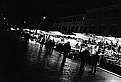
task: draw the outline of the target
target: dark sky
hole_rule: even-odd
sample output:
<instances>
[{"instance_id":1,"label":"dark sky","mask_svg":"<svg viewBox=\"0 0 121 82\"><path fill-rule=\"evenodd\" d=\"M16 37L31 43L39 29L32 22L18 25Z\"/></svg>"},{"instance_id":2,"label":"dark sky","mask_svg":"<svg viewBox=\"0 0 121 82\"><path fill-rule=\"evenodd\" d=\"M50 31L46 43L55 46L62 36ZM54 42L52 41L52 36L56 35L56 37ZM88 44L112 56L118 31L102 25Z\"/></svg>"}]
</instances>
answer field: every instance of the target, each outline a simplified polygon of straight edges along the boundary
<instances>
[{"instance_id":1,"label":"dark sky","mask_svg":"<svg viewBox=\"0 0 121 82\"><path fill-rule=\"evenodd\" d=\"M40 20L42 17L43 16L47 16L47 18L51 20L52 19L58 17L71 15L84 13L87 10L100 7L106 6L114 4L119 4L120 2L120 0L9 0L8 8L9 20L16 21L16 22L18 21L19 22L26 19L36 19Z\"/></svg>"}]
</instances>

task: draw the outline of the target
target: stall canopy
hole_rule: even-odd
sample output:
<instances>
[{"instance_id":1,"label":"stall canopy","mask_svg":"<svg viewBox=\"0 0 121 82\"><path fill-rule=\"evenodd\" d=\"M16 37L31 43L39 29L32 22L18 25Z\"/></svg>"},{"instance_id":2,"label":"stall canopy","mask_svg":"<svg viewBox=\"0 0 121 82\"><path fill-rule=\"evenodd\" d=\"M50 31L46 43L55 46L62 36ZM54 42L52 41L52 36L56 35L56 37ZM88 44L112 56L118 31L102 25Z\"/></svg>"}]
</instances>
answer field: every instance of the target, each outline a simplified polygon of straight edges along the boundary
<instances>
[{"instance_id":1,"label":"stall canopy","mask_svg":"<svg viewBox=\"0 0 121 82\"><path fill-rule=\"evenodd\" d=\"M112 41L116 39L115 37L106 37L104 38Z\"/></svg>"},{"instance_id":2,"label":"stall canopy","mask_svg":"<svg viewBox=\"0 0 121 82\"><path fill-rule=\"evenodd\" d=\"M76 38L80 38L86 40L90 39L89 38L89 37L82 33L74 33L76 36Z\"/></svg>"},{"instance_id":3,"label":"stall canopy","mask_svg":"<svg viewBox=\"0 0 121 82\"><path fill-rule=\"evenodd\" d=\"M59 35L63 36L65 34L60 33L62 32L56 31L49 31L50 34L55 35Z\"/></svg>"},{"instance_id":4,"label":"stall canopy","mask_svg":"<svg viewBox=\"0 0 121 82\"><path fill-rule=\"evenodd\" d=\"M104 37L102 36L96 36L96 38L100 39L104 39Z\"/></svg>"}]
</instances>

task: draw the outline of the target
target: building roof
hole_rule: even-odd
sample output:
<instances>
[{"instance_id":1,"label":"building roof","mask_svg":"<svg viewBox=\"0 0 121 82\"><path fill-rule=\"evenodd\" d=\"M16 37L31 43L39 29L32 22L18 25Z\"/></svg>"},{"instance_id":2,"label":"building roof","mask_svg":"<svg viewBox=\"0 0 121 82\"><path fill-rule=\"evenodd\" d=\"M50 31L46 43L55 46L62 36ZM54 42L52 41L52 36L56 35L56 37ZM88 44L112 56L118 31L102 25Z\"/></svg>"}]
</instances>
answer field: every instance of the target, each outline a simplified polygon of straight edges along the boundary
<instances>
[{"instance_id":1,"label":"building roof","mask_svg":"<svg viewBox=\"0 0 121 82\"><path fill-rule=\"evenodd\" d=\"M71 17L83 16L87 15L85 14L81 14L77 15L73 15L64 17L56 18L55 20L68 18Z\"/></svg>"},{"instance_id":2,"label":"building roof","mask_svg":"<svg viewBox=\"0 0 121 82\"><path fill-rule=\"evenodd\" d=\"M104 7L94 9L88 10L87 9L87 13L90 13L99 11L110 10L114 9L121 8L121 4L117 4L119 5L112 5Z\"/></svg>"}]
</instances>

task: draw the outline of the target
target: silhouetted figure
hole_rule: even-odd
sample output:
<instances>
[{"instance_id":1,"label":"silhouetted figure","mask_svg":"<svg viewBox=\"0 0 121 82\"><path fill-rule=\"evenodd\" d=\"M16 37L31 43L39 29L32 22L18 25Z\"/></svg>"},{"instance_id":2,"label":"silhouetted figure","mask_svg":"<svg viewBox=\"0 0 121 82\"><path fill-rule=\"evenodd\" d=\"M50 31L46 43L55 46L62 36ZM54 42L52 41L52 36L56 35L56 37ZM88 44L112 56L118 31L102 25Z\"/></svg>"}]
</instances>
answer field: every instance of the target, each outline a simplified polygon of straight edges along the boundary
<instances>
[{"instance_id":1,"label":"silhouetted figure","mask_svg":"<svg viewBox=\"0 0 121 82\"><path fill-rule=\"evenodd\" d=\"M42 37L40 34L38 37L38 41L40 42Z\"/></svg>"},{"instance_id":2,"label":"silhouetted figure","mask_svg":"<svg viewBox=\"0 0 121 82\"><path fill-rule=\"evenodd\" d=\"M51 41L52 43L51 38L47 43L47 48L50 52L51 46Z\"/></svg>"},{"instance_id":3,"label":"silhouetted figure","mask_svg":"<svg viewBox=\"0 0 121 82\"><path fill-rule=\"evenodd\" d=\"M118 53L120 53L121 47L120 45L118 48Z\"/></svg>"},{"instance_id":4,"label":"silhouetted figure","mask_svg":"<svg viewBox=\"0 0 121 82\"><path fill-rule=\"evenodd\" d=\"M43 37L41 43L42 47L43 47L45 40Z\"/></svg>"},{"instance_id":5,"label":"silhouetted figure","mask_svg":"<svg viewBox=\"0 0 121 82\"><path fill-rule=\"evenodd\" d=\"M62 53L64 49L63 50L64 47L62 43L59 43L58 45L58 49L60 53L61 55Z\"/></svg>"},{"instance_id":6,"label":"silhouetted figure","mask_svg":"<svg viewBox=\"0 0 121 82\"><path fill-rule=\"evenodd\" d=\"M30 37L31 36L27 33L25 33L25 41L28 42Z\"/></svg>"},{"instance_id":7,"label":"silhouetted figure","mask_svg":"<svg viewBox=\"0 0 121 82\"><path fill-rule=\"evenodd\" d=\"M99 54L98 56L99 52L96 52L96 54L93 54L92 57L92 64L91 73L95 74L96 72L97 64L99 61Z\"/></svg>"},{"instance_id":8,"label":"silhouetted figure","mask_svg":"<svg viewBox=\"0 0 121 82\"><path fill-rule=\"evenodd\" d=\"M64 51L63 49L64 53L63 58L61 65L61 68L64 67L65 62L68 54L70 52L71 48L70 42L68 42L64 44Z\"/></svg>"},{"instance_id":9,"label":"silhouetted figure","mask_svg":"<svg viewBox=\"0 0 121 82\"><path fill-rule=\"evenodd\" d=\"M52 52L54 48L55 44L54 40L51 41L50 49L51 47L50 51Z\"/></svg>"},{"instance_id":10,"label":"silhouetted figure","mask_svg":"<svg viewBox=\"0 0 121 82\"><path fill-rule=\"evenodd\" d=\"M90 55L89 50L87 49L85 50L79 54L81 59L81 63L80 70L83 68L85 64L89 61Z\"/></svg>"}]
</instances>

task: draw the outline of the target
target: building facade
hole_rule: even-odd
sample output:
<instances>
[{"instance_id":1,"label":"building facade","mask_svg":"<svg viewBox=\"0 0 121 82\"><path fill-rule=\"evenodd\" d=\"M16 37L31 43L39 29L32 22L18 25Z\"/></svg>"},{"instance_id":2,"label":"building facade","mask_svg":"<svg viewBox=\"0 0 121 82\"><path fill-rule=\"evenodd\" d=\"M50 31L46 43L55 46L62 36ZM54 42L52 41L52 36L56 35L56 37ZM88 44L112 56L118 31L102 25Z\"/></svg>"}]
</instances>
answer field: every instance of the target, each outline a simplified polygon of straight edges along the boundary
<instances>
[{"instance_id":1,"label":"building facade","mask_svg":"<svg viewBox=\"0 0 121 82\"><path fill-rule=\"evenodd\" d=\"M100 8L89 10L85 13L87 14L85 18L86 18L85 21L85 26L86 24L84 31L88 33L92 33L102 35L109 35L119 37L121 36L121 31L120 33L121 27L121 4L119 5L114 5L101 8Z\"/></svg>"},{"instance_id":2,"label":"building facade","mask_svg":"<svg viewBox=\"0 0 121 82\"><path fill-rule=\"evenodd\" d=\"M112 36L121 37L121 31L120 33L121 27L121 4L117 5L113 5L101 8L98 8L86 11L86 13L85 14L72 16L64 17L56 19L54 24L53 25L53 30L56 30L64 32L77 32L88 33L92 33L94 34L108 36L108 35Z\"/></svg>"},{"instance_id":3,"label":"building facade","mask_svg":"<svg viewBox=\"0 0 121 82\"><path fill-rule=\"evenodd\" d=\"M66 33L71 32L83 32L84 24L84 20L85 14L80 14L82 15L77 15L64 17L55 19L53 26L53 30L62 32Z\"/></svg>"}]
</instances>

